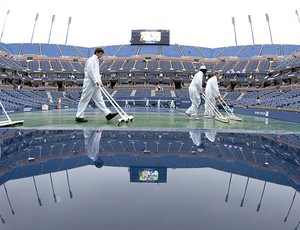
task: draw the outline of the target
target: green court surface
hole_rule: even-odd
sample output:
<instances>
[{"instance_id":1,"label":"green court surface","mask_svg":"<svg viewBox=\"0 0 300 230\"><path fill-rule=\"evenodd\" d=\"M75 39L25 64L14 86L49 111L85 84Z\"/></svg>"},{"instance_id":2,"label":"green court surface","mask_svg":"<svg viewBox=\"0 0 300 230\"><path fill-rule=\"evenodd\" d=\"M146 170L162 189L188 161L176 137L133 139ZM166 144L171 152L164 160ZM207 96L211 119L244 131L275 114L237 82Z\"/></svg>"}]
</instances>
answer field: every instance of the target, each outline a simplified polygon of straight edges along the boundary
<instances>
[{"instance_id":1,"label":"green court surface","mask_svg":"<svg viewBox=\"0 0 300 230\"><path fill-rule=\"evenodd\" d=\"M228 124L212 119L203 118L203 111L199 111L200 120L190 120L188 116L184 114L184 110L174 110L162 108L138 108L129 108L125 110L128 115L133 115L134 119L133 122L123 123L118 126L118 121L119 115L110 121L107 121L101 111L97 109L88 108L85 113L85 117L89 121L84 123L79 123L75 122L76 109L70 109L28 112L9 114L12 121L19 120L24 120L24 125L14 126L18 128L31 129L101 129L117 129L121 130L132 129L159 130L168 129L172 130L193 129L216 129L219 131L234 131L241 132L241 130L249 132L273 132L275 131L296 133L300 133L300 127L299 123L287 122L268 118L260 117L248 116L236 114L239 117L243 118L243 121L233 121ZM5 116L1 114L0 120L6 120Z\"/></svg>"}]
</instances>

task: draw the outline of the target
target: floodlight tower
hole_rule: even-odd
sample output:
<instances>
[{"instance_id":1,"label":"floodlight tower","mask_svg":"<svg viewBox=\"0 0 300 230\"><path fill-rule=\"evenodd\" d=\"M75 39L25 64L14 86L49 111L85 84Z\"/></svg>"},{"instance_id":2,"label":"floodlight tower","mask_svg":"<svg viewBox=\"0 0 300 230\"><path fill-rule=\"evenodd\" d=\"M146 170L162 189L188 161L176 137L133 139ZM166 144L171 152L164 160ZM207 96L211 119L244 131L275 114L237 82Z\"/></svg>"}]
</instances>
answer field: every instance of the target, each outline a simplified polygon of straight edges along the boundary
<instances>
[{"instance_id":1,"label":"floodlight tower","mask_svg":"<svg viewBox=\"0 0 300 230\"><path fill-rule=\"evenodd\" d=\"M33 42L33 38L35 30L36 24L38 20L39 16L39 13L37 13L35 19L33 30L32 32L31 43Z\"/></svg>"},{"instance_id":2,"label":"floodlight tower","mask_svg":"<svg viewBox=\"0 0 300 230\"><path fill-rule=\"evenodd\" d=\"M48 43L49 45L50 41L51 35L53 24L55 20L55 15L53 15L52 18L50 30L49 34Z\"/></svg>"},{"instance_id":3,"label":"floodlight tower","mask_svg":"<svg viewBox=\"0 0 300 230\"><path fill-rule=\"evenodd\" d=\"M297 10L295 10L295 12L297 16L299 22L300 24L300 20L299 15Z\"/></svg>"},{"instance_id":4,"label":"floodlight tower","mask_svg":"<svg viewBox=\"0 0 300 230\"><path fill-rule=\"evenodd\" d=\"M251 31L252 37L253 45L255 45L254 38L253 30L251 17L252 16L248 15L248 20L250 24Z\"/></svg>"},{"instance_id":5,"label":"floodlight tower","mask_svg":"<svg viewBox=\"0 0 300 230\"><path fill-rule=\"evenodd\" d=\"M66 46L68 37L69 29L70 25L72 21L72 17L69 17L68 25L66 37L65 44Z\"/></svg>"},{"instance_id":6,"label":"floodlight tower","mask_svg":"<svg viewBox=\"0 0 300 230\"><path fill-rule=\"evenodd\" d=\"M273 45L272 32L271 34L270 22L268 14L266 12L266 20L268 24L270 36L271 41L271 45Z\"/></svg>"},{"instance_id":7,"label":"floodlight tower","mask_svg":"<svg viewBox=\"0 0 300 230\"><path fill-rule=\"evenodd\" d=\"M232 22L234 29L235 42L235 46L237 46L237 41L236 30L235 23L235 19L236 18L232 17Z\"/></svg>"},{"instance_id":8,"label":"floodlight tower","mask_svg":"<svg viewBox=\"0 0 300 230\"><path fill-rule=\"evenodd\" d=\"M1 34L0 41L1 43L2 39L2 38L4 30L6 23L7 18L10 12L10 10L8 10L6 15L4 23Z\"/></svg>"}]
</instances>

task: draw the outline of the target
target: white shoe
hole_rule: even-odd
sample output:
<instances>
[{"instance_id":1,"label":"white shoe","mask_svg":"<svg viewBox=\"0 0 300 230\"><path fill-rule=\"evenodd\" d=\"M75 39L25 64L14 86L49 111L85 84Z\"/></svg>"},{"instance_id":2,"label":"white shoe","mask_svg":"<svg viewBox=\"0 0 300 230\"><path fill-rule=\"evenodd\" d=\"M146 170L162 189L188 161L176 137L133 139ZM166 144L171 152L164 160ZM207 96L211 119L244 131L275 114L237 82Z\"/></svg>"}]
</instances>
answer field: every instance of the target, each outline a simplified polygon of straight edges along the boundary
<instances>
[{"instance_id":1,"label":"white shoe","mask_svg":"<svg viewBox=\"0 0 300 230\"><path fill-rule=\"evenodd\" d=\"M191 113L188 113L186 110L185 114L190 117L191 117Z\"/></svg>"},{"instance_id":2,"label":"white shoe","mask_svg":"<svg viewBox=\"0 0 300 230\"><path fill-rule=\"evenodd\" d=\"M191 115L190 120L199 120L200 118L196 116L192 116Z\"/></svg>"}]
</instances>

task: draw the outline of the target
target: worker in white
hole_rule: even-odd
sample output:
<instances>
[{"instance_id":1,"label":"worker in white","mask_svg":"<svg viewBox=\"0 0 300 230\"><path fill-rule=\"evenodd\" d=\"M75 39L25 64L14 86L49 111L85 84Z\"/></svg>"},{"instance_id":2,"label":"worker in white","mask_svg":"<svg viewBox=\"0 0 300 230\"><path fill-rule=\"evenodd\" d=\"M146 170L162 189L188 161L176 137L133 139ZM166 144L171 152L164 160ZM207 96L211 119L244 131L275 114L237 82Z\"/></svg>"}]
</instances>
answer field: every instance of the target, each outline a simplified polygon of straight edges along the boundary
<instances>
[{"instance_id":1,"label":"worker in white","mask_svg":"<svg viewBox=\"0 0 300 230\"><path fill-rule=\"evenodd\" d=\"M90 100L93 99L96 105L105 115L107 120L110 120L115 117L118 113L113 113L106 107L101 91L99 87L104 87L104 86L101 80L99 61L99 59L103 56L104 52L103 48L98 47L95 50L93 55L86 61L84 71L85 77L83 83L83 88L81 98L79 102L76 117L76 122L88 122L84 117L84 112Z\"/></svg>"},{"instance_id":2,"label":"worker in white","mask_svg":"<svg viewBox=\"0 0 300 230\"><path fill-rule=\"evenodd\" d=\"M205 66L201 66L199 71L196 73L191 82L189 86L189 96L192 103L191 106L187 109L185 113L191 118L189 119L199 119L197 115L198 113L198 109L201 102L201 94L203 94L204 93L202 85L203 79L204 78L207 71L206 67Z\"/></svg>"},{"instance_id":3,"label":"worker in white","mask_svg":"<svg viewBox=\"0 0 300 230\"><path fill-rule=\"evenodd\" d=\"M86 129L84 130L83 130L85 145L85 151L88 157L92 160L93 160L94 164L97 168L101 168L104 164L104 163L100 156L99 157L100 147L100 142L102 135L102 130L98 130Z\"/></svg>"},{"instance_id":4,"label":"worker in white","mask_svg":"<svg viewBox=\"0 0 300 230\"><path fill-rule=\"evenodd\" d=\"M214 72L214 76L210 77L207 81L205 91L205 95L207 98L211 103L205 102L205 108L204 117L210 118L214 117L214 111L213 106L216 106L216 99L220 99L221 97L219 90L218 82L217 81L220 76L220 72L216 71Z\"/></svg>"}]
</instances>

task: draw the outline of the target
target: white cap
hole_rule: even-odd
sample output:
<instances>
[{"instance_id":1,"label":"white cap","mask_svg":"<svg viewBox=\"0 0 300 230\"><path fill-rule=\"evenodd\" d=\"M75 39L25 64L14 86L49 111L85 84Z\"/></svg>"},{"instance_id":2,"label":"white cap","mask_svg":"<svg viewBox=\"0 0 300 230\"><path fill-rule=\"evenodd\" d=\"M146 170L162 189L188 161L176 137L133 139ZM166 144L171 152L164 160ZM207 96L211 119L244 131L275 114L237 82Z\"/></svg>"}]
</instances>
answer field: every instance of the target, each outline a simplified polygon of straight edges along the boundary
<instances>
[{"instance_id":1,"label":"white cap","mask_svg":"<svg viewBox=\"0 0 300 230\"><path fill-rule=\"evenodd\" d=\"M200 68L200 70L206 70L207 69L206 66L202 65Z\"/></svg>"}]
</instances>

